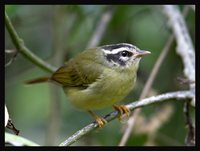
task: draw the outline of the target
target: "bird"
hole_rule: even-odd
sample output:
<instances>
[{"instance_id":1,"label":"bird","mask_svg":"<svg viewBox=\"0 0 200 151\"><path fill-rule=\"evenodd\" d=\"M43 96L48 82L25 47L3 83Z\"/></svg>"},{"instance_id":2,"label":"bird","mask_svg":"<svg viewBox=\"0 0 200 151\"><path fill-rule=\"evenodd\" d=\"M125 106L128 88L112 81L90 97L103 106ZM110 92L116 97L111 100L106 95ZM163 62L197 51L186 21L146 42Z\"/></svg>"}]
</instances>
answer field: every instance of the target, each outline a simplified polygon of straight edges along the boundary
<instances>
[{"instance_id":1,"label":"bird","mask_svg":"<svg viewBox=\"0 0 200 151\"><path fill-rule=\"evenodd\" d=\"M79 110L89 112L94 118L99 127L103 127L107 122L104 118L97 115L94 111L105 108L111 106L120 113L119 118L123 116L124 114L128 116L131 111L124 105L117 104L124 99L130 92L134 88L136 81L137 76L137 72L141 58L146 55L150 54L151 52L140 49L134 45L127 43L119 43L117 44L113 44L105 45L93 48L86 49L73 58L72 58L59 68L50 76L41 77L31 80L26 81L26 84L32 84L46 82L51 82L59 84L63 88L64 92L69 98L69 100L73 106Z\"/></svg>"}]
</instances>

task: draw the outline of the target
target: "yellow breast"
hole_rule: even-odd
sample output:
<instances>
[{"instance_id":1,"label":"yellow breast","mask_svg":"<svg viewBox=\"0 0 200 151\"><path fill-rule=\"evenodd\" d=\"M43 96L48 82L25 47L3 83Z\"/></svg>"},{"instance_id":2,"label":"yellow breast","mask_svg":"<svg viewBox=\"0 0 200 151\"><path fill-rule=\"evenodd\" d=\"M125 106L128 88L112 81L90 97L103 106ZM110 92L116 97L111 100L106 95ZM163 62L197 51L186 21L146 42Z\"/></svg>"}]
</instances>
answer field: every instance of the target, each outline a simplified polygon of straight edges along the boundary
<instances>
[{"instance_id":1,"label":"yellow breast","mask_svg":"<svg viewBox=\"0 0 200 151\"><path fill-rule=\"evenodd\" d=\"M64 88L64 90L70 101L77 109L84 110L92 110L104 108L112 105L120 101L131 91L134 86L135 81L136 79L136 75L130 74L130 72L117 72L113 70L109 69L108 69L103 72L99 78L86 89L82 90L80 90L77 88Z\"/></svg>"}]
</instances>

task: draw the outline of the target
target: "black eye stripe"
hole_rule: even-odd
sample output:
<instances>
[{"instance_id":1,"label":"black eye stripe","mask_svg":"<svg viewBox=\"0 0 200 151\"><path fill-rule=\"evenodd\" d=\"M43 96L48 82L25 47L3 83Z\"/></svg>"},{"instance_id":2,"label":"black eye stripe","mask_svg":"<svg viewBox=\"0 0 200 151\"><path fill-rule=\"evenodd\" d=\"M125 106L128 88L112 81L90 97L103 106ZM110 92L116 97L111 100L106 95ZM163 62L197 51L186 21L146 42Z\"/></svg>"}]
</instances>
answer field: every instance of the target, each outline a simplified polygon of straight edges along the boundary
<instances>
[{"instance_id":1,"label":"black eye stripe","mask_svg":"<svg viewBox=\"0 0 200 151\"><path fill-rule=\"evenodd\" d=\"M128 57L132 56L132 53L128 51L124 50L125 51L121 51L115 54L108 54L107 53L106 58L110 63L112 61L121 65L121 66L125 66L127 62L127 61L120 59L120 57L123 57L121 56L125 57L129 56Z\"/></svg>"},{"instance_id":2,"label":"black eye stripe","mask_svg":"<svg viewBox=\"0 0 200 151\"><path fill-rule=\"evenodd\" d=\"M132 55L132 53L128 51L124 50L125 51L118 52L121 56L126 57L131 57Z\"/></svg>"}]
</instances>

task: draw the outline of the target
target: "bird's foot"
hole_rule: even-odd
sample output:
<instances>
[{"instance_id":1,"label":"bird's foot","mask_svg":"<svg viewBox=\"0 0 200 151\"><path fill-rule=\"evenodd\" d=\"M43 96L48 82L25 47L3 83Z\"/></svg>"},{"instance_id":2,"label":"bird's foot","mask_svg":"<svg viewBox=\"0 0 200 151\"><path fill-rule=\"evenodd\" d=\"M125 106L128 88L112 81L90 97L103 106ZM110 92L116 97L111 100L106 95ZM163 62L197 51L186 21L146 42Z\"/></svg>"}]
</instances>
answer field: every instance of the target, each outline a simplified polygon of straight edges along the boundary
<instances>
[{"instance_id":1,"label":"bird's foot","mask_svg":"<svg viewBox=\"0 0 200 151\"><path fill-rule=\"evenodd\" d=\"M130 113L129 107L128 109L125 105L113 105L113 108L116 110L120 113L119 118L120 122L123 118L124 120L124 115L126 115L126 118L129 117Z\"/></svg>"},{"instance_id":2,"label":"bird's foot","mask_svg":"<svg viewBox=\"0 0 200 151\"><path fill-rule=\"evenodd\" d=\"M104 126L107 122L105 119L97 115L93 112L92 111L88 111L95 119L96 123L97 123L99 128L105 127Z\"/></svg>"},{"instance_id":3,"label":"bird's foot","mask_svg":"<svg viewBox=\"0 0 200 151\"><path fill-rule=\"evenodd\" d=\"M101 117L97 117L95 120L98 125L100 128L104 127L107 122L104 118Z\"/></svg>"}]
</instances>

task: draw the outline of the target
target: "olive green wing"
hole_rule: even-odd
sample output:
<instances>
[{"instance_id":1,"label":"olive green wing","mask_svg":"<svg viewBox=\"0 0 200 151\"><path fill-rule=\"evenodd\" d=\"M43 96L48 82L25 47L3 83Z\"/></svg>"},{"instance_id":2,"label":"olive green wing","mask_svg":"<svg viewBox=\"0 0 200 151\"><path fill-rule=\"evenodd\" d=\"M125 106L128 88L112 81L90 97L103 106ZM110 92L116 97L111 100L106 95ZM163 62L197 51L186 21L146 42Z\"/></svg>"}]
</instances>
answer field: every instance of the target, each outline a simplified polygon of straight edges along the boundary
<instances>
[{"instance_id":1,"label":"olive green wing","mask_svg":"<svg viewBox=\"0 0 200 151\"><path fill-rule=\"evenodd\" d=\"M101 64L95 63L96 62L89 59L86 59L82 58L83 59L78 58L81 60L77 60L77 61L73 59L68 62L63 66L61 67L52 75L51 80L55 81L63 86L76 87L86 87L90 84L96 81L99 77L102 72L102 66Z\"/></svg>"}]
</instances>

